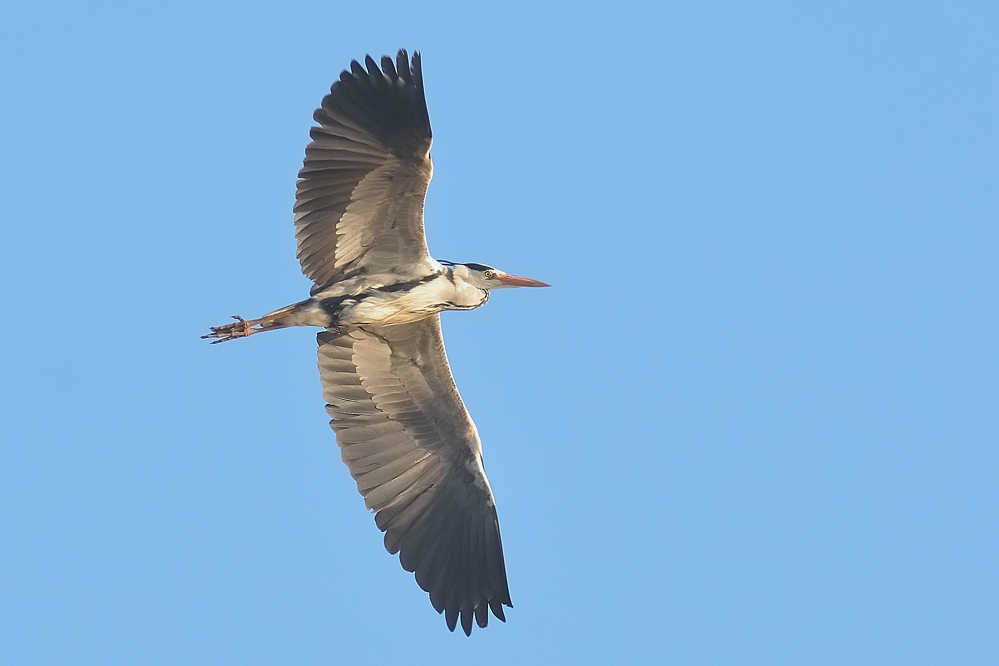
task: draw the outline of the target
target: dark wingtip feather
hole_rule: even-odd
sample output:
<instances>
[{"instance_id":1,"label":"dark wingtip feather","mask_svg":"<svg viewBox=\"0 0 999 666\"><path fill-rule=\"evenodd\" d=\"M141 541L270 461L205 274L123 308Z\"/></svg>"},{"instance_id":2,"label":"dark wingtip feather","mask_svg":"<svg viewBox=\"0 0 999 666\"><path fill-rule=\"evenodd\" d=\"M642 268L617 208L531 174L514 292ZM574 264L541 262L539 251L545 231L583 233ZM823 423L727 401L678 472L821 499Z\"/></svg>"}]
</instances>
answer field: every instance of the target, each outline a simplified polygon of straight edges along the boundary
<instances>
[{"instance_id":1,"label":"dark wingtip feather","mask_svg":"<svg viewBox=\"0 0 999 666\"><path fill-rule=\"evenodd\" d=\"M422 71L422 57L420 51L415 51L412 58L411 67L414 81L418 87L422 88L423 84Z\"/></svg>"},{"instance_id":2,"label":"dark wingtip feather","mask_svg":"<svg viewBox=\"0 0 999 666\"><path fill-rule=\"evenodd\" d=\"M388 56L382 56L381 61L381 67L386 76L393 80L399 78L393 60Z\"/></svg>"},{"instance_id":3,"label":"dark wingtip feather","mask_svg":"<svg viewBox=\"0 0 999 666\"><path fill-rule=\"evenodd\" d=\"M405 49L399 51L395 68L387 55L382 58L382 67L369 55L363 59L363 64L357 60L351 61L349 69L343 71L323 102L324 116L313 116L323 125L336 126L339 118L345 116L360 125L380 142L398 155L406 159L425 160L432 136L423 83L419 53L414 54L412 64Z\"/></svg>"},{"instance_id":4,"label":"dark wingtip feather","mask_svg":"<svg viewBox=\"0 0 999 666\"><path fill-rule=\"evenodd\" d=\"M445 617L448 628L451 632L454 632L456 627L459 613L457 607L450 606L445 609Z\"/></svg>"},{"instance_id":5,"label":"dark wingtip feather","mask_svg":"<svg viewBox=\"0 0 999 666\"><path fill-rule=\"evenodd\" d=\"M400 75L407 84L413 84L413 80L411 72L411 68L408 54L405 49L400 49L397 54L396 65L398 74Z\"/></svg>"},{"instance_id":6,"label":"dark wingtip feather","mask_svg":"<svg viewBox=\"0 0 999 666\"><path fill-rule=\"evenodd\" d=\"M488 623L489 611L488 606L484 603L483 603L475 607L474 612L477 625L481 628L485 628Z\"/></svg>"},{"instance_id":7,"label":"dark wingtip feather","mask_svg":"<svg viewBox=\"0 0 999 666\"><path fill-rule=\"evenodd\" d=\"M489 606L495 616L502 622L506 622L505 613L504 615L503 606L499 599L495 598L489 599Z\"/></svg>"},{"instance_id":8,"label":"dark wingtip feather","mask_svg":"<svg viewBox=\"0 0 999 666\"><path fill-rule=\"evenodd\" d=\"M471 608L463 607L460 612L461 627L466 636L470 636L472 629L473 614Z\"/></svg>"}]
</instances>

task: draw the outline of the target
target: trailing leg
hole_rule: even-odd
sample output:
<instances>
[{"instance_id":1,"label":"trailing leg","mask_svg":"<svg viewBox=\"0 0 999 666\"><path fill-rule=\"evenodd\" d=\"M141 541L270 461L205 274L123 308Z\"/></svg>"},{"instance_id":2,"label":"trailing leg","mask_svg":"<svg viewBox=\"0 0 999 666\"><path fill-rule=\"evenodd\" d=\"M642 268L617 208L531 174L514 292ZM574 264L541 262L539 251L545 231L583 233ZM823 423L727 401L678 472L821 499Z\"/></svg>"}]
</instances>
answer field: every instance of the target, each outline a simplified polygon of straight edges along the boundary
<instances>
[{"instance_id":1,"label":"trailing leg","mask_svg":"<svg viewBox=\"0 0 999 666\"><path fill-rule=\"evenodd\" d=\"M215 338L211 343L214 344L248 336L260 332L294 326L313 326L328 327L333 324L331 316L327 313L312 298L304 301L288 306L267 314L258 319L246 320L236 314L232 318L237 320L233 323L210 327L210 333L201 337L202 339Z\"/></svg>"},{"instance_id":2,"label":"trailing leg","mask_svg":"<svg viewBox=\"0 0 999 666\"><path fill-rule=\"evenodd\" d=\"M246 320L237 315L233 315L234 323L210 327L211 333L200 337L204 339L215 338L211 344L215 344L245 337L258 332L286 327L287 325L268 321L266 316L256 320Z\"/></svg>"}]
</instances>

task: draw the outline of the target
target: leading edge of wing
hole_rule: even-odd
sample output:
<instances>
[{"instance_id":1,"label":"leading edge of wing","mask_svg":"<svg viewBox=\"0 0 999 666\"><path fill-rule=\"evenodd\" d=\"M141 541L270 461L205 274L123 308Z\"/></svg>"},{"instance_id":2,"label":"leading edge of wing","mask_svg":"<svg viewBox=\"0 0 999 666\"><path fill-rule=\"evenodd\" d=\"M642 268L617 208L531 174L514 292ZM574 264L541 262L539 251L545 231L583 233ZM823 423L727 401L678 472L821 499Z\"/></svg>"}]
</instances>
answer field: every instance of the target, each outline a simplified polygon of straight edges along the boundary
<instances>
[{"instance_id":1,"label":"leading edge of wing","mask_svg":"<svg viewBox=\"0 0 999 666\"><path fill-rule=\"evenodd\" d=\"M412 572L438 612L443 612L452 632L459 620L465 633L470 635L473 620L481 627L487 626L489 611L505 622L503 607L511 604L494 500L482 468L477 434L454 386L443 348L437 315L412 324L378 328L348 327L338 332L326 331L318 334L320 373L328 409L342 456L384 535L387 551L399 554L403 568Z\"/></svg>"}]
</instances>

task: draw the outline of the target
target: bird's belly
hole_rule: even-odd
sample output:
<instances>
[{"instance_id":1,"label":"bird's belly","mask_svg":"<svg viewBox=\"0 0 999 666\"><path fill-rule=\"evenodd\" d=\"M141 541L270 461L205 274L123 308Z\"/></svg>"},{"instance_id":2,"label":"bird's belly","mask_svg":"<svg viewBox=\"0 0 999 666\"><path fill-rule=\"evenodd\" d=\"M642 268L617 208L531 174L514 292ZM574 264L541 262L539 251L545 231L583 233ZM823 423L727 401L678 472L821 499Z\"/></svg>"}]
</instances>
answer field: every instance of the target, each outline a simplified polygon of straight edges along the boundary
<instances>
[{"instance_id":1,"label":"bird's belly","mask_svg":"<svg viewBox=\"0 0 999 666\"><path fill-rule=\"evenodd\" d=\"M351 324L394 325L416 322L445 309L445 304L432 302L432 299L421 298L419 294L379 294L366 297L343 309L338 318L340 323Z\"/></svg>"},{"instance_id":2,"label":"bird's belly","mask_svg":"<svg viewBox=\"0 0 999 666\"><path fill-rule=\"evenodd\" d=\"M485 303L489 292L465 285L457 286L446 276L438 274L386 286L377 286L351 294L349 289L328 289L315 295L312 300L319 301L336 323L351 325L396 325L416 322L445 310L456 310L473 309Z\"/></svg>"}]
</instances>

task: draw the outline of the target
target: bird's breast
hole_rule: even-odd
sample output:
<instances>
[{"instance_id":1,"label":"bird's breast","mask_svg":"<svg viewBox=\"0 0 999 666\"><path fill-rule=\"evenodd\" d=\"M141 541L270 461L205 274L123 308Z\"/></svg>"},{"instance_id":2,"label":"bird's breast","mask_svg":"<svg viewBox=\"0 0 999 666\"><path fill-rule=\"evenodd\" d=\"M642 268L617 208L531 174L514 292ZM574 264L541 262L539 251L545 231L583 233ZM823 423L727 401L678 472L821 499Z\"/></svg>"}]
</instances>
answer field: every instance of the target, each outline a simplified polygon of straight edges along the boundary
<instances>
[{"instance_id":1,"label":"bird's breast","mask_svg":"<svg viewBox=\"0 0 999 666\"><path fill-rule=\"evenodd\" d=\"M415 322L445 310L456 310L473 309L482 305L488 300L488 292L465 284L456 284L443 275L434 275L426 278L369 289L357 294L317 294L316 298L322 303L322 307L340 324L357 325L395 325Z\"/></svg>"}]
</instances>

